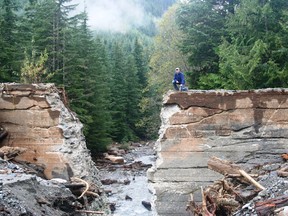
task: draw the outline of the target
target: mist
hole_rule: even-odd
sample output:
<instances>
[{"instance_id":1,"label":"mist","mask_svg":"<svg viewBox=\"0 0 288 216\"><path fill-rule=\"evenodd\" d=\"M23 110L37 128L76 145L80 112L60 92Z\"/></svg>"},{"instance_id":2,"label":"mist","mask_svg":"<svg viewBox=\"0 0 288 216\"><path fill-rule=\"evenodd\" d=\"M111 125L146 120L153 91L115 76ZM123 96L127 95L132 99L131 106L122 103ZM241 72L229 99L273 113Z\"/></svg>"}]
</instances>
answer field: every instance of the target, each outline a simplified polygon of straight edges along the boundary
<instances>
[{"instance_id":1,"label":"mist","mask_svg":"<svg viewBox=\"0 0 288 216\"><path fill-rule=\"evenodd\" d=\"M145 25L145 15L144 10L142 7L131 0L72 0L70 4L79 4L76 10L76 13L83 12L85 7L84 2L86 2L86 10L88 14L88 24L92 30L112 31L117 32L125 32L133 27L137 27Z\"/></svg>"}]
</instances>

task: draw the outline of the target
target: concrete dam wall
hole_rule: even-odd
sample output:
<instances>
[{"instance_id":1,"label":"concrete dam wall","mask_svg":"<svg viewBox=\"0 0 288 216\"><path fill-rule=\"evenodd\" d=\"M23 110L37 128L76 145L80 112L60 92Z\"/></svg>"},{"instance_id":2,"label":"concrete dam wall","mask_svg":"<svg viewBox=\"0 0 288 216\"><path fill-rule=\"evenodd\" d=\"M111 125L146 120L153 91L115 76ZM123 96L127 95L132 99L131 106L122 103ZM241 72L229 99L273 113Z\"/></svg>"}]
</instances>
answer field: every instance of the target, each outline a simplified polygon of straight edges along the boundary
<instances>
[{"instance_id":1,"label":"concrete dam wall","mask_svg":"<svg viewBox=\"0 0 288 216\"><path fill-rule=\"evenodd\" d=\"M72 176L84 177L98 183L98 171L91 159L89 150L86 147L85 139L82 132L82 125L78 119L64 104L60 96L60 91L52 84L34 84L30 85L18 84L1 84L0 89L0 123L8 132L8 136L1 142L1 146L19 147L26 148L25 152L17 157L16 159L45 166L44 174L47 179L56 178L68 179Z\"/></svg>"},{"instance_id":2,"label":"concrete dam wall","mask_svg":"<svg viewBox=\"0 0 288 216\"><path fill-rule=\"evenodd\" d=\"M148 177L154 187L156 195L155 205L158 215L163 216L190 215L185 211L190 192L198 192L200 186L205 186L222 177L220 174L208 169L207 162L210 157L214 156L234 162L248 170L256 166L260 166L282 160L279 156L283 153L287 153L288 143L288 89L264 89L263 90L245 91L200 91L178 92L169 92L164 97L163 107L161 112L162 124L160 131L160 136L157 142L157 159L155 167L148 171Z\"/></svg>"}]
</instances>

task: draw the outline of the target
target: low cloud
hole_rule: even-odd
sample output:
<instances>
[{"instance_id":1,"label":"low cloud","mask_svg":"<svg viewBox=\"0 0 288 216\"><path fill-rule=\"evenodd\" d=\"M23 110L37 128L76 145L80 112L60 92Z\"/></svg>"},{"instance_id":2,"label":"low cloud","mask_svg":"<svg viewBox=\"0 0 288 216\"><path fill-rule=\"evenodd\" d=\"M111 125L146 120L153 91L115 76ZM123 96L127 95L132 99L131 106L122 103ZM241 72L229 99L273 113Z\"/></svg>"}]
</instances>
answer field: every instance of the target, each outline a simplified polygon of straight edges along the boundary
<instances>
[{"instance_id":1,"label":"low cloud","mask_svg":"<svg viewBox=\"0 0 288 216\"><path fill-rule=\"evenodd\" d=\"M111 31L124 32L128 30L132 27L145 25L145 16L144 11L142 7L131 0L86 0L86 10L88 14L89 19L87 24L94 30L104 30ZM77 8L77 12L80 12L84 10L84 0L72 0L70 4L79 4Z\"/></svg>"}]
</instances>

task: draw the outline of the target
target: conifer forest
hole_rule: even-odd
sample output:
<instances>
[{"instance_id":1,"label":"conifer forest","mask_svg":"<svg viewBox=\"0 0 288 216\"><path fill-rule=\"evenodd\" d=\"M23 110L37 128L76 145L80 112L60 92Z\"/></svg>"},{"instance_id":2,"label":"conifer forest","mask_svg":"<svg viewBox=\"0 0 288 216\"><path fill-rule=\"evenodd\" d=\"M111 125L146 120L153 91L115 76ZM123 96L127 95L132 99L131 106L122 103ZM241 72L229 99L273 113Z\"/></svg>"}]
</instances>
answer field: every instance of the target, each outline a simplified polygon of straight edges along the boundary
<instances>
[{"instance_id":1,"label":"conifer forest","mask_svg":"<svg viewBox=\"0 0 288 216\"><path fill-rule=\"evenodd\" d=\"M85 7L81 8L73 0L0 0L0 82L39 83L53 83L66 92L69 106L78 116L83 124L88 147L92 152L103 151L111 142L126 143L132 141L156 139L160 124L160 112L163 94L173 87L171 83L175 68L179 66L185 75L186 83L189 89L248 89L288 87L288 0L131 0L125 0L141 9L143 16L141 23L134 21L119 29L101 29L90 25L92 17L88 10L90 1L86 1ZM112 5L122 1L106 0ZM114 14L108 12L104 15L108 18ZM95 23L104 21L93 18ZM126 16L134 14L129 12ZM137 10L132 8L136 14Z\"/></svg>"}]
</instances>

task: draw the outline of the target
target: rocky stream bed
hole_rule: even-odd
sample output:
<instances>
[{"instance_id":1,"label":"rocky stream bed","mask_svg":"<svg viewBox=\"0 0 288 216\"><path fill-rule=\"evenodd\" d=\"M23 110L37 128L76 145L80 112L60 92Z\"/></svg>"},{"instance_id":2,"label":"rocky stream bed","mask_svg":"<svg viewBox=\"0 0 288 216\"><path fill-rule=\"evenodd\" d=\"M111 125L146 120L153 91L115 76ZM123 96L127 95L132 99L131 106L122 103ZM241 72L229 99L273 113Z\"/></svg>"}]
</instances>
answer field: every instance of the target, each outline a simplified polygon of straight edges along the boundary
<instances>
[{"instance_id":1,"label":"rocky stream bed","mask_svg":"<svg viewBox=\"0 0 288 216\"><path fill-rule=\"evenodd\" d=\"M22 152L20 148L16 148L4 147L0 148L0 153L3 153L0 158L0 216L56 216L105 215L111 215L105 210L105 206L101 206L101 202L95 202L95 197L99 198L106 193L111 211L113 216L152 216L154 210L152 206L153 192L149 187L146 175L147 170L155 162L155 157L153 149L154 143L148 142L146 143L134 143L125 150L121 149L119 145L115 145L106 153L102 156L97 157L96 163L103 187L99 188L96 186L82 180L77 182L77 178L72 177L70 181L62 179L56 179L46 180L43 175L43 167L37 166L22 161L18 161L13 157ZM119 160L111 162L112 157ZM88 188L85 184L89 184ZM97 211L92 209L100 209Z\"/></svg>"},{"instance_id":2,"label":"rocky stream bed","mask_svg":"<svg viewBox=\"0 0 288 216\"><path fill-rule=\"evenodd\" d=\"M119 145L115 145L102 157L97 159L96 162L97 167L100 171L100 176L103 187L108 197L111 211L113 216L151 216L155 213L152 205L153 191L149 186L146 174L147 169L150 168L155 161L156 157L153 148L155 143L151 142L147 142L145 143L133 143L125 150L121 149ZM111 162L113 159L118 161Z\"/></svg>"}]
</instances>

